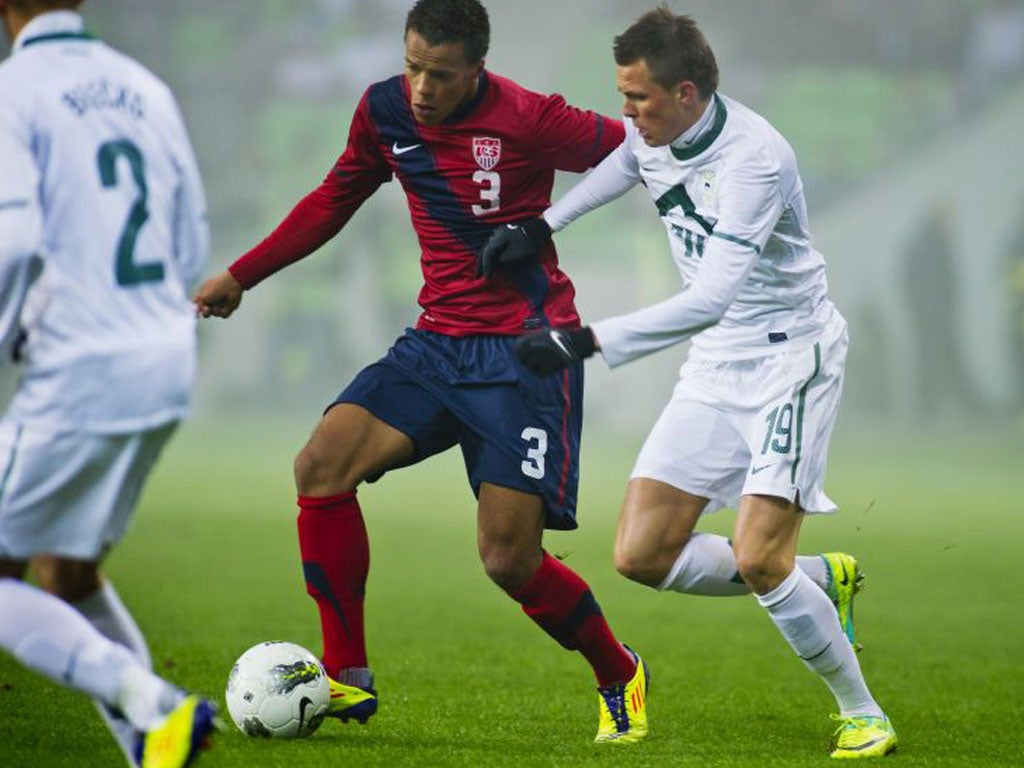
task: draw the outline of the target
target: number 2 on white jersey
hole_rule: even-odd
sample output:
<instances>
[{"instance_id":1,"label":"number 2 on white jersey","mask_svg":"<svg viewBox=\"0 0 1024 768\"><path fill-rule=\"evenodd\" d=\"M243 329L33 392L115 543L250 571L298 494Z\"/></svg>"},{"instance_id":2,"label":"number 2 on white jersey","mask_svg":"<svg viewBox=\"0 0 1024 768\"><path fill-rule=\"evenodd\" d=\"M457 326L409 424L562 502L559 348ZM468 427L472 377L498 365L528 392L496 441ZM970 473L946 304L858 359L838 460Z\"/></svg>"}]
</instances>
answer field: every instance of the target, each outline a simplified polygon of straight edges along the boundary
<instances>
[{"instance_id":1,"label":"number 2 on white jersey","mask_svg":"<svg viewBox=\"0 0 1024 768\"><path fill-rule=\"evenodd\" d=\"M474 182L481 185L480 194L481 203L472 205L474 215L481 216L500 210L500 193L501 181L498 172L477 170L472 177Z\"/></svg>"},{"instance_id":2,"label":"number 2 on white jersey","mask_svg":"<svg viewBox=\"0 0 1024 768\"><path fill-rule=\"evenodd\" d=\"M162 281L165 275L163 263L139 263L134 260L136 241L140 230L149 218L147 204L148 194L143 155L135 144L127 140L105 142L98 149L97 166L103 188L113 188L119 184L117 161L121 156L127 160L137 193L119 238L115 260L115 277L119 286L129 286L150 282Z\"/></svg>"}]
</instances>

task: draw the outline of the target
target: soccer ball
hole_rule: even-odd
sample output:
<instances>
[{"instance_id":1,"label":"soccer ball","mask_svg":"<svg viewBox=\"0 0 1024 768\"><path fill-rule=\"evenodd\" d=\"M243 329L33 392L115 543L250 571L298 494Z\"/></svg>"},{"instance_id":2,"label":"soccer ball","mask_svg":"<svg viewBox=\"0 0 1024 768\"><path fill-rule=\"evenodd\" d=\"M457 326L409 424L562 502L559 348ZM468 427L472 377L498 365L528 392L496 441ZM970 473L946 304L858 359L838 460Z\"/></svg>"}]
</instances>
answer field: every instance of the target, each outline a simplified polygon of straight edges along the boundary
<instances>
[{"instance_id":1,"label":"soccer ball","mask_svg":"<svg viewBox=\"0 0 1024 768\"><path fill-rule=\"evenodd\" d=\"M242 732L251 737L288 739L308 736L317 730L326 715L330 698L328 677L320 661L308 650L296 644L287 642L263 642L247 650L235 663L227 680L226 701L231 718Z\"/></svg>"}]
</instances>

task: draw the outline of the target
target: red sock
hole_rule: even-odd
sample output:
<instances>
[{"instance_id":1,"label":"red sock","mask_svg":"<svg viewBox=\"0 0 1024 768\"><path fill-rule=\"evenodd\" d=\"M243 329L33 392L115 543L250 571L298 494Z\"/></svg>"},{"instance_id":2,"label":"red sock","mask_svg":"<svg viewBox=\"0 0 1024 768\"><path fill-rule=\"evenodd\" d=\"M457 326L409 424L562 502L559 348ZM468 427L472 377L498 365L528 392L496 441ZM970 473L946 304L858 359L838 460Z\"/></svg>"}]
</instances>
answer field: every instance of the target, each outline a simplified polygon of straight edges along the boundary
<instances>
[{"instance_id":1,"label":"red sock","mask_svg":"<svg viewBox=\"0 0 1024 768\"><path fill-rule=\"evenodd\" d=\"M525 613L566 649L580 651L593 668L599 686L606 686L628 682L636 672L636 662L626 649L616 640L586 582L562 563L545 552L542 564L527 584L511 596L521 604Z\"/></svg>"},{"instance_id":2,"label":"red sock","mask_svg":"<svg viewBox=\"0 0 1024 768\"><path fill-rule=\"evenodd\" d=\"M336 679L345 667L368 667L365 645L363 610L365 585L369 568L369 543L361 511L354 491L328 497L310 497L299 495L298 536L307 591L315 600L319 609L323 642L323 662L328 675Z\"/></svg>"}]
</instances>

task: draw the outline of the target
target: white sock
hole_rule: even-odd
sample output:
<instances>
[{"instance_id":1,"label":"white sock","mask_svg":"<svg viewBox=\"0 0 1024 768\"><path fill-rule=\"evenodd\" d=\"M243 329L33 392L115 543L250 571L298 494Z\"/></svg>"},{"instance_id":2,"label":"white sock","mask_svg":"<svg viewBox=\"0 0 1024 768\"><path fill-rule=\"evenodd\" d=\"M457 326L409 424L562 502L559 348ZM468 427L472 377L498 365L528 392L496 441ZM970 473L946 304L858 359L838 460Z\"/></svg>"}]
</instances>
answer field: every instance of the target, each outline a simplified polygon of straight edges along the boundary
<instances>
[{"instance_id":1,"label":"white sock","mask_svg":"<svg viewBox=\"0 0 1024 768\"><path fill-rule=\"evenodd\" d=\"M658 586L658 590L670 590L689 594L709 596L731 596L748 594L752 591L739 575L731 544L724 536L697 532L692 534L664 581Z\"/></svg>"},{"instance_id":2,"label":"white sock","mask_svg":"<svg viewBox=\"0 0 1024 768\"><path fill-rule=\"evenodd\" d=\"M725 536L694 532L664 580L657 588L689 594L709 596L730 596L750 594L751 590L739 574L731 544ZM827 589L829 577L824 559L818 555L808 556L797 556L797 565L823 590Z\"/></svg>"},{"instance_id":3,"label":"white sock","mask_svg":"<svg viewBox=\"0 0 1024 768\"><path fill-rule=\"evenodd\" d=\"M109 580L104 580L100 588L89 597L72 604L98 631L108 638L128 648L147 669L152 669L152 662L148 646L141 631L120 598L113 585Z\"/></svg>"},{"instance_id":4,"label":"white sock","mask_svg":"<svg viewBox=\"0 0 1024 768\"><path fill-rule=\"evenodd\" d=\"M123 712L135 727L145 731L160 720L174 705L172 699L181 697L177 690L142 666L130 651L104 637L69 604L37 588L13 579L0 579L0 644L26 666L41 673L55 682L77 689Z\"/></svg>"},{"instance_id":5,"label":"white sock","mask_svg":"<svg viewBox=\"0 0 1024 768\"><path fill-rule=\"evenodd\" d=\"M99 589L88 597L72 604L99 632L111 640L128 648L146 669L152 669L151 657L144 636L109 580L104 580ZM129 764L134 765L133 752L138 730L124 717L118 716L99 700L95 700L97 709Z\"/></svg>"},{"instance_id":6,"label":"white sock","mask_svg":"<svg viewBox=\"0 0 1024 768\"><path fill-rule=\"evenodd\" d=\"M796 564L822 591L827 592L829 586L830 578L828 569L825 559L820 555L796 555Z\"/></svg>"},{"instance_id":7,"label":"white sock","mask_svg":"<svg viewBox=\"0 0 1024 768\"><path fill-rule=\"evenodd\" d=\"M817 587L801 569L795 568L775 590L757 597L758 601L765 608L785 639L808 668L818 673L835 697L842 716L883 716L882 711L869 692L853 650L841 628L834 606L821 589Z\"/></svg>"}]
</instances>

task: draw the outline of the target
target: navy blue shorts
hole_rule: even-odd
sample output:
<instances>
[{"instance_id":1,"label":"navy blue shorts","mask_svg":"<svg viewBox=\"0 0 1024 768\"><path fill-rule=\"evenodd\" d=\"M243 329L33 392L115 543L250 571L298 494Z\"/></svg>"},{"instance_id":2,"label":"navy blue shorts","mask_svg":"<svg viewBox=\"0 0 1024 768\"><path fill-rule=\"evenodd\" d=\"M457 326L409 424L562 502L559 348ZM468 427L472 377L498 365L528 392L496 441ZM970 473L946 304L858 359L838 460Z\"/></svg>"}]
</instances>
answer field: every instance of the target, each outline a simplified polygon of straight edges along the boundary
<instances>
[{"instance_id":1,"label":"navy blue shorts","mask_svg":"<svg viewBox=\"0 0 1024 768\"><path fill-rule=\"evenodd\" d=\"M470 484L476 496L483 481L541 496L545 504L546 528L567 530L578 527L575 519L582 420L583 364L579 363L558 374L538 378L522 366L513 352L515 337L501 336L455 337L409 328L382 359L362 370L334 402L359 404L378 418L409 436L414 444L414 457L398 466L411 465L460 444Z\"/></svg>"}]
</instances>

